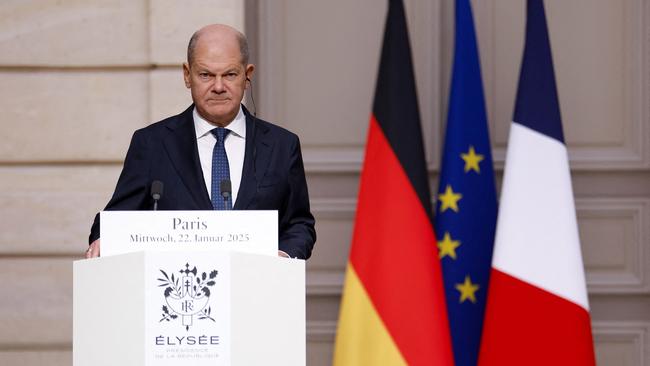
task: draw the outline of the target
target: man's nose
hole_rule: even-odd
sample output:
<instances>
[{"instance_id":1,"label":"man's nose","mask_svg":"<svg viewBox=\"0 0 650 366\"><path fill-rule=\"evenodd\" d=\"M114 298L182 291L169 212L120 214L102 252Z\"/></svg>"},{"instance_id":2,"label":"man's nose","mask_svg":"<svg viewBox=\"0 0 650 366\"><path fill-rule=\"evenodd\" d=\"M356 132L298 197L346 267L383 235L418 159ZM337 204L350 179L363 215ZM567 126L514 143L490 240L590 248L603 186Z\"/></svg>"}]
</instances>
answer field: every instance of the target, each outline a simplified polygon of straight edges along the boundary
<instances>
[{"instance_id":1,"label":"man's nose","mask_svg":"<svg viewBox=\"0 0 650 366\"><path fill-rule=\"evenodd\" d=\"M214 78L214 82L212 86L213 91L217 93L221 93L225 91L223 79L220 77L218 76Z\"/></svg>"}]
</instances>

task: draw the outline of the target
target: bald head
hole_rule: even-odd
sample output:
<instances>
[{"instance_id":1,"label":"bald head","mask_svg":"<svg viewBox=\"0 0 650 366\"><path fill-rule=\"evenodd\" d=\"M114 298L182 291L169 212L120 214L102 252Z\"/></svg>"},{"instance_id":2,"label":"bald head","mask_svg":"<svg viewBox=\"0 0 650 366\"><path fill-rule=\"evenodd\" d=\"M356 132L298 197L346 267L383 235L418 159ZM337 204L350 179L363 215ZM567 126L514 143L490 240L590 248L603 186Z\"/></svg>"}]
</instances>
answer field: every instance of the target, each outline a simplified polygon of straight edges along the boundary
<instances>
[{"instance_id":1,"label":"bald head","mask_svg":"<svg viewBox=\"0 0 650 366\"><path fill-rule=\"evenodd\" d=\"M234 40L238 43L241 57L241 63L245 66L248 64L249 56L248 42L244 34L234 28L227 25L219 24L211 24L213 25L208 25L196 31L190 39L187 51L187 59L188 65L192 65L195 51L199 42L226 42Z\"/></svg>"},{"instance_id":2,"label":"bald head","mask_svg":"<svg viewBox=\"0 0 650 366\"><path fill-rule=\"evenodd\" d=\"M240 110L245 91L250 83L255 68L254 64L248 64L248 49L245 35L231 27L224 25L210 25L200 29L193 35L188 47L188 62L183 64L183 76L186 87L190 89L193 102L198 113L211 124L223 127L232 122Z\"/></svg>"}]
</instances>

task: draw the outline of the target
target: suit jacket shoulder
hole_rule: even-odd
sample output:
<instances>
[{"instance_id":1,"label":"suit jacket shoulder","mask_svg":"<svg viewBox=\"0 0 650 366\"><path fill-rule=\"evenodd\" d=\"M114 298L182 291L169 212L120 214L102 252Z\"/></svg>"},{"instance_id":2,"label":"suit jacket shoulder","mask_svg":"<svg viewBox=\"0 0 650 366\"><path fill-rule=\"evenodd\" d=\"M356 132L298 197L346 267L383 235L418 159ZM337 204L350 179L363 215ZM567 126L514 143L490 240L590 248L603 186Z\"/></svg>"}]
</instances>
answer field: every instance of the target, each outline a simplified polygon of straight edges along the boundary
<instances>
[{"instance_id":1,"label":"suit jacket shoulder","mask_svg":"<svg viewBox=\"0 0 650 366\"><path fill-rule=\"evenodd\" d=\"M177 130L179 128L192 129L194 132L193 118L192 114L194 106L193 104L184 111L178 114L153 123L145 127L136 130L134 134L145 136L149 138L163 138L171 131Z\"/></svg>"}]
</instances>

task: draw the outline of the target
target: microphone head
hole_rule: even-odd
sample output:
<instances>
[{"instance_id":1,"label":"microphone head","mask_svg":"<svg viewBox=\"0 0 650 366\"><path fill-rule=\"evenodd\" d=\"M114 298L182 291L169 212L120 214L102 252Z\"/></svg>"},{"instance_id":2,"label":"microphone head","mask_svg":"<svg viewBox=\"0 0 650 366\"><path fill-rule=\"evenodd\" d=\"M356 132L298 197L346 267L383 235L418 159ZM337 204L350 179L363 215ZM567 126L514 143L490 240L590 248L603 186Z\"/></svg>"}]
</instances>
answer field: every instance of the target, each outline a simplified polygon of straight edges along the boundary
<instances>
[{"instance_id":1,"label":"microphone head","mask_svg":"<svg viewBox=\"0 0 650 366\"><path fill-rule=\"evenodd\" d=\"M156 180L152 182L151 187L151 194L152 198L156 201L160 199L163 193L163 184L160 180Z\"/></svg>"},{"instance_id":2,"label":"microphone head","mask_svg":"<svg viewBox=\"0 0 650 366\"><path fill-rule=\"evenodd\" d=\"M225 199L231 196L232 187L231 186L231 182L229 179L225 179L220 182L220 189L222 197Z\"/></svg>"}]
</instances>

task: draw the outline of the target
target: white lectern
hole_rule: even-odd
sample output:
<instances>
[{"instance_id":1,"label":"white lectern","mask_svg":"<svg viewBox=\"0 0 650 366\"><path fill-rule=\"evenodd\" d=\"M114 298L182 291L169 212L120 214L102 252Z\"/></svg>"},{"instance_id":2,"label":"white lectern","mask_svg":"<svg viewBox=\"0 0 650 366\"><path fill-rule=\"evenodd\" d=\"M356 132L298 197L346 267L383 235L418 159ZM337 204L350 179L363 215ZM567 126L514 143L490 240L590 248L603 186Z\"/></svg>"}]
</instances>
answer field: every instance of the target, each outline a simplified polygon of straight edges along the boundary
<instances>
[{"instance_id":1,"label":"white lectern","mask_svg":"<svg viewBox=\"0 0 650 366\"><path fill-rule=\"evenodd\" d=\"M240 366L261 365L304 366L306 362L305 311L305 263L301 260L223 250L192 250L146 250L74 262L74 275L73 356L74 366L110 366L225 365Z\"/></svg>"}]
</instances>

